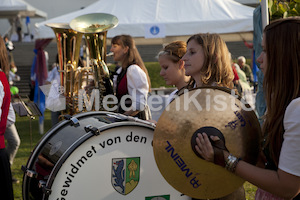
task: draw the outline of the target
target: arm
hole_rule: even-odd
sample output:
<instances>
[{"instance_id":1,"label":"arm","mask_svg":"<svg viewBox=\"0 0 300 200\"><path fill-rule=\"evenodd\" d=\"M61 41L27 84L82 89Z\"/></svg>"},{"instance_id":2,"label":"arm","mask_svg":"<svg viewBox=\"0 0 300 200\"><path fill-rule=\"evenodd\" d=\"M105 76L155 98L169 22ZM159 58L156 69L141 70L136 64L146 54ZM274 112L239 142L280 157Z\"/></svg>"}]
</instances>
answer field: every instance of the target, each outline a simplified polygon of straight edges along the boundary
<instances>
[{"instance_id":1,"label":"arm","mask_svg":"<svg viewBox=\"0 0 300 200\"><path fill-rule=\"evenodd\" d=\"M264 190L281 197L288 199L295 197L300 191L300 177L292 175L283 171L279 169L277 171L269 170L257 167L243 161L240 161L236 168L235 174L260 188L264 189Z\"/></svg>"},{"instance_id":2,"label":"arm","mask_svg":"<svg viewBox=\"0 0 300 200\"><path fill-rule=\"evenodd\" d=\"M147 103L147 99L149 88L146 75L144 71L138 66L136 65L131 65L127 70L127 75L126 73L127 79L127 85L129 94L132 98L132 106L131 110L125 112L124 114L133 116L140 112L142 110L143 110Z\"/></svg>"},{"instance_id":3,"label":"arm","mask_svg":"<svg viewBox=\"0 0 300 200\"><path fill-rule=\"evenodd\" d=\"M260 168L243 161L239 161L237 165L234 173L249 182L264 190L283 198L290 199L296 196L300 191L300 177L285 172L279 169L276 171ZM207 161L214 162L214 150L209 140L207 135L204 133L198 135L196 148L197 152ZM223 155L225 160L229 157L229 152L223 150ZM214 141L220 140L215 136L211 138Z\"/></svg>"},{"instance_id":4,"label":"arm","mask_svg":"<svg viewBox=\"0 0 300 200\"><path fill-rule=\"evenodd\" d=\"M137 115L140 111L133 111L131 108L129 111L125 111L124 114L125 115L129 116L133 116Z\"/></svg>"}]
</instances>

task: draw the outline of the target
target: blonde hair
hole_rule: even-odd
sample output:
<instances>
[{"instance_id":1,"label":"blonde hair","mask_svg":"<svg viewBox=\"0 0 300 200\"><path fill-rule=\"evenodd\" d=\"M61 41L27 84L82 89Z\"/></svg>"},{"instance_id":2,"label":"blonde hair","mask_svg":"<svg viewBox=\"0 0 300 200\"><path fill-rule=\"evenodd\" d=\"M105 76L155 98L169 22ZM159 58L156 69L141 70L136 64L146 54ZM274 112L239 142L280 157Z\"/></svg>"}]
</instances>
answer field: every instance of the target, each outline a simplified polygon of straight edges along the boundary
<instances>
[{"instance_id":1,"label":"blonde hair","mask_svg":"<svg viewBox=\"0 0 300 200\"><path fill-rule=\"evenodd\" d=\"M175 63L179 62L181 58L185 55L186 51L186 43L182 41L174 41L164 47L163 50L158 53L158 58L163 55L164 55L168 56L171 61Z\"/></svg>"},{"instance_id":2,"label":"blonde hair","mask_svg":"<svg viewBox=\"0 0 300 200\"><path fill-rule=\"evenodd\" d=\"M226 44L221 38L218 34L203 33L199 33L192 36L187 40L187 44L192 40L194 40L203 47L204 57L205 57L204 64L200 72L202 75L202 80L203 85L211 85L215 82L218 86L225 87L232 89L233 87L233 79L234 77L231 65L231 58Z\"/></svg>"}]
</instances>

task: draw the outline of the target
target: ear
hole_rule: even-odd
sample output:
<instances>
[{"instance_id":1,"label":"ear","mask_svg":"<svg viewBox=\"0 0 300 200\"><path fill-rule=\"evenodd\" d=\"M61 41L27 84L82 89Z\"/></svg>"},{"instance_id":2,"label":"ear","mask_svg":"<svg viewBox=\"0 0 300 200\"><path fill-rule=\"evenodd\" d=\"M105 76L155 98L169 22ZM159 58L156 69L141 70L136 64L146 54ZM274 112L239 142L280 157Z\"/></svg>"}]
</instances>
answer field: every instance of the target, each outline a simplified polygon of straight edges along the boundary
<instances>
[{"instance_id":1,"label":"ear","mask_svg":"<svg viewBox=\"0 0 300 200\"><path fill-rule=\"evenodd\" d=\"M129 47L127 46L126 45L123 49L124 54L127 54L128 53Z\"/></svg>"},{"instance_id":2,"label":"ear","mask_svg":"<svg viewBox=\"0 0 300 200\"><path fill-rule=\"evenodd\" d=\"M182 69L184 69L184 65L185 63L181 58L178 63L179 63L179 67L180 71Z\"/></svg>"}]
</instances>

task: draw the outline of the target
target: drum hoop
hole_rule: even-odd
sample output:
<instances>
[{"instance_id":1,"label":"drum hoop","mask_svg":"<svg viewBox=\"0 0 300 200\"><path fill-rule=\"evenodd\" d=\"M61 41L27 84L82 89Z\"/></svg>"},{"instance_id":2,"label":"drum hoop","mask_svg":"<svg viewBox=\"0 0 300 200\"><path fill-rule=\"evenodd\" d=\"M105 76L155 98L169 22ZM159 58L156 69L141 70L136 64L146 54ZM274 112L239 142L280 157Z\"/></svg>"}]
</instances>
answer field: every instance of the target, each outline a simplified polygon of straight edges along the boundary
<instances>
[{"instance_id":1,"label":"drum hoop","mask_svg":"<svg viewBox=\"0 0 300 200\"><path fill-rule=\"evenodd\" d=\"M34 162L33 162L40 152L35 150L38 150L45 145L45 144L52 135L51 133L56 131L62 127L72 122L68 120L65 120L58 123L58 124L50 129L47 134L46 134L39 140L38 144L33 150L28 161L27 162L26 166L28 167L26 168L30 168L33 166L27 166L30 164L34 164ZM92 115L91 116L95 115L104 114L112 114L112 113L104 111L90 111L92 112L87 112L79 113L75 115L71 116L79 119L86 116L88 114Z\"/></svg>"},{"instance_id":2,"label":"drum hoop","mask_svg":"<svg viewBox=\"0 0 300 200\"><path fill-rule=\"evenodd\" d=\"M30 156L26 164L26 168L29 169L33 169L33 165L36 163L34 161L36 160L42 149L42 148L48 140L48 138L52 137L52 132L54 132L63 126L64 126L70 122L66 120L65 121L59 122L56 126L51 128L48 132L48 133L43 136L39 141L38 143L32 151ZM27 194L28 182L30 181L31 177L28 177L25 172L23 175L22 192L23 199L25 199L24 195L29 195Z\"/></svg>"},{"instance_id":3,"label":"drum hoop","mask_svg":"<svg viewBox=\"0 0 300 200\"><path fill-rule=\"evenodd\" d=\"M46 186L47 190L51 190L53 183L58 172L61 167L65 161L77 148L79 146L85 142L87 140L94 136L97 136L90 131L90 132L89 132L81 137L70 146L63 154L59 159L52 170L49 176L49 178L47 182L45 188ZM154 131L154 127L153 127L149 125L137 122L129 121L123 121L121 122L113 123L106 125L103 126L99 128L100 134L101 136L101 132L114 128L122 126L138 126L142 127L147 128ZM49 197L44 194L43 193L44 197L43 199L47 200L48 198Z\"/></svg>"}]
</instances>

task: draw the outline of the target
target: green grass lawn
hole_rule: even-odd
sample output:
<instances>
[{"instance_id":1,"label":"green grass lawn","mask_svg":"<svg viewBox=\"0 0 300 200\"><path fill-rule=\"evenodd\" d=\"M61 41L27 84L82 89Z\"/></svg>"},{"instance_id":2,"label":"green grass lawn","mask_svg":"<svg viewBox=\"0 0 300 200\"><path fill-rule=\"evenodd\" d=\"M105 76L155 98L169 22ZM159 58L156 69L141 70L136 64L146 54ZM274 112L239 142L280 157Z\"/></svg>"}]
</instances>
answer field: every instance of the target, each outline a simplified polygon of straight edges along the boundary
<instances>
[{"instance_id":1,"label":"green grass lawn","mask_svg":"<svg viewBox=\"0 0 300 200\"><path fill-rule=\"evenodd\" d=\"M39 134L39 128L38 130L39 125L38 122L39 122L38 118L31 120L32 133L30 135L30 119L27 117L19 117L17 114L16 122L15 124L17 128L21 140L21 144L18 151L13 164L12 167L12 172L13 176L19 179L20 183L19 184L15 184L13 185L14 189L14 192L15 200L19 200L23 199L22 196L22 186L23 172L21 169L22 165L26 166L26 164L34 147L37 145L42 136L42 135ZM48 110L45 114L45 118L44 125L45 131L49 130L51 126L50 113Z\"/></svg>"},{"instance_id":2,"label":"green grass lawn","mask_svg":"<svg viewBox=\"0 0 300 200\"><path fill-rule=\"evenodd\" d=\"M164 79L159 75L160 73L160 67L158 62L146 62L145 65L148 71L150 78L151 82L151 86L152 88L167 87L172 87L166 85ZM109 66L109 70L114 71L115 66L116 65L112 64Z\"/></svg>"},{"instance_id":3,"label":"green grass lawn","mask_svg":"<svg viewBox=\"0 0 300 200\"><path fill-rule=\"evenodd\" d=\"M21 117L17 116L16 122L16 126L21 139L21 144L13 164L12 167L12 172L14 176L20 180L20 184L14 184L14 190L15 200L22 200L22 187L23 173L21 170L22 165L26 166L26 164L34 147L37 145L42 136L39 134L38 125L38 118L31 120L32 134L30 134L30 119L27 117ZM167 87L163 79L159 75L160 68L158 64L154 62L152 63L145 63L149 73L150 79L151 77L152 88L157 88L162 86ZM247 182L243 185L246 191L246 200L250 200L254 199L255 191L256 191L256 187ZM46 111L45 114L44 129L46 133L51 127L50 111Z\"/></svg>"}]
</instances>

